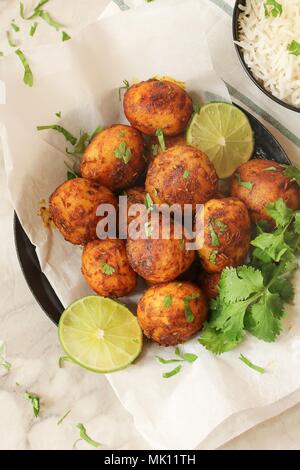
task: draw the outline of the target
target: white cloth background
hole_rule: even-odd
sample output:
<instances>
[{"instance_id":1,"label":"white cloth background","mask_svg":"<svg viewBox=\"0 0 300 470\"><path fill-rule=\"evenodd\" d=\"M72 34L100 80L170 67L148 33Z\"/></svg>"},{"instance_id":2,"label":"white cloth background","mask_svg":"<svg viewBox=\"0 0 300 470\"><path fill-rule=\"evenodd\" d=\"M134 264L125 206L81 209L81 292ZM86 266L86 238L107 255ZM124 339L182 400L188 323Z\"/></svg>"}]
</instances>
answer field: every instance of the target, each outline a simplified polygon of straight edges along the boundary
<instances>
[{"instance_id":1,"label":"white cloth background","mask_svg":"<svg viewBox=\"0 0 300 470\"><path fill-rule=\"evenodd\" d=\"M56 337L56 331L33 301L23 281L15 256L11 230L12 212L7 199L3 198L1 202L1 272L0 301L1 309L0 338L6 341L9 359L14 364L11 372L5 376L2 371L0 398L0 448L70 448L77 435L73 425L78 421L84 421L93 436L103 442L109 448L131 448L148 447L134 429L131 419L118 403L105 379L71 367L61 370L56 367L59 354ZM294 409L281 417L261 425L228 445L234 448L243 447L268 448L298 448L300 440L297 419L298 414ZM73 26L67 29L72 34L99 15L107 2L101 1L52 1L50 9L60 21ZM287 117L279 110L273 110L270 102L264 103L265 98L258 95L255 89L245 93L248 100L252 93L258 115L261 109L268 110L285 124L283 129L280 121L274 123L273 132L277 134L290 153L292 158L297 159L297 147L286 138L289 132L293 132L295 115ZM30 417L30 410L15 382L42 395L45 404L40 421L34 422ZM1 0L0 5L0 15L1 31L5 30L11 18L16 17L17 2ZM37 45L48 42L57 41L57 33L46 26L41 29L41 37L32 39ZM57 428L55 418L70 408L72 409L69 421L62 430ZM237 94L236 89L243 89L238 81L231 81L226 75L228 70L225 66L223 71L221 66L219 72L226 81L235 85L232 89L233 95ZM126 1L131 7L138 6L143 1ZM224 32L231 18L224 16ZM222 6L226 10L226 3L218 0L212 2ZM1 167L1 186L5 188L2 165ZM249 415L245 429L253 424ZM5 49L4 38L1 38L1 50ZM228 63L235 59L227 53ZM111 6L110 10L113 14L118 7ZM245 78L240 72L239 80L245 82ZM284 132L285 138L278 134L278 129ZM25 35L23 45L29 39ZM237 95L242 102L244 96ZM248 104L251 109L252 100ZM295 396L294 403L299 400ZM224 10L220 9L222 16Z\"/></svg>"}]
</instances>

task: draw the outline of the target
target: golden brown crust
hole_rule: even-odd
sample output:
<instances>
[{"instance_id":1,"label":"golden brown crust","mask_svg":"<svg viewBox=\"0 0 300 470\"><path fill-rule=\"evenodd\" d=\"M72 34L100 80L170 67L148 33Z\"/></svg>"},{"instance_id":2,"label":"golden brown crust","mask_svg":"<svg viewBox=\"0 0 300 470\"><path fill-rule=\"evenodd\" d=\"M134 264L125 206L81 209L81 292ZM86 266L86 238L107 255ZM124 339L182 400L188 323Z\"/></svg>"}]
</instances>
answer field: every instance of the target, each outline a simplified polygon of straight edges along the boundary
<instances>
[{"instance_id":1,"label":"golden brown crust","mask_svg":"<svg viewBox=\"0 0 300 470\"><path fill-rule=\"evenodd\" d=\"M81 178L77 178L62 183L51 195L49 201L49 209L52 220L65 239L75 245L84 245L90 241L97 238L96 231L97 224L102 218L96 216L96 211L99 205L104 203L111 204L117 207L117 200L110 190L96 182Z\"/></svg>"},{"instance_id":2,"label":"golden brown crust","mask_svg":"<svg viewBox=\"0 0 300 470\"><path fill-rule=\"evenodd\" d=\"M140 133L135 129L129 126L123 125L113 125L95 136L84 152L81 163L81 175L86 178L95 180L109 188L113 191L125 188L131 185L144 170L146 163L144 156L145 147L143 139ZM131 157L126 164L122 158L116 158L116 152L123 141L126 145L126 149L130 149Z\"/></svg>"},{"instance_id":3,"label":"golden brown crust","mask_svg":"<svg viewBox=\"0 0 300 470\"><path fill-rule=\"evenodd\" d=\"M152 340L164 346L173 346L185 342L202 328L207 316L207 303L204 295L200 288L194 284L187 282L181 283L175 282L172 282L152 287L145 292L141 298L138 304L137 314L140 325L145 335ZM193 321L189 323L186 318L185 309L186 298L190 298L193 294L200 296L188 302L194 317ZM171 299L171 305L165 307L165 299L169 295Z\"/></svg>"},{"instance_id":4,"label":"golden brown crust","mask_svg":"<svg viewBox=\"0 0 300 470\"><path fill-rule=\"evenodd\" d=\"M198 278L198 282L205 294L208 299L216 299L219 294L219 282L221 277L221 273L214 273L210 274L203 271L199 276Z\"/></svg>"},{"instance_id":5,"label":"golden brown crust","mask_svg":"<svg viewBox=\"0 0 300 470\"><path fill-rule=\"evenodd\" d=\"M171 224L170 239L162 239L162 233L167 224L164 220L159 222L156 219L151 222L154 234L159 227L159 239L154 239L150 238L133 240L128 239L127 244L127 255L131 266L138 274L146 280L152 283L158 283L167 282L173 280L189 268L195 258L195 252L186 250L183 241L174 238L174 224Z\"/></svg>"},{"instance_id":6,"label":"golden brown crust","mask_svg":"<svg viewBox=\"0 0 300 470\"><path fill-rule=\"evenodd\" d=\"M162 129L166 136L170 136L177 135L183 132L188 123L193 111L193 103L186 91L176 84L165 80L150 79L150 80L141 82L130 87L126 92L124 98L124 111L127 118L131 125L147 135L154 135L158 128Z\"/></svg>"},{"instance_id":7,"label":"golden brown crust","mask_svg":"<svg viewBox=\"0 0 300 470\"><path fill-rule=\"evenodd\" d=\"M106 240L96 240L89 243L85 246L82 256L82 272L89 286L98 294L104 296L121 297L130 294L136 287L137 278L135 273L130 266L126 254L126 246L124 241L116 239L108 239Z\"/></svg>"},{"instance_id":8,"label":"golden brown crust","mask_svg":"<svg viewBox=\"0 0 300 470\"><path fill-rule=\"evenodd\" d=\"M155 158L148 169L145 186L153 201L157 204L161 204L166 203L170 205L177 203L182 206L185 204L192 204L195 210L196 204L203 204L213 197L218 188L218 178L215 170L212 164L204 153L194 147L186 145L180 145L172 147Z\"/></svg>"},{"instance_id":9,"label":"golden brown crust","mask_svg":"<svg viewBox=\"0 0 300 470\"><path fill-rule=\"evenodd\" d=\"M212 273L220 272L227 266L238 266L245 260L250 246L251 234L251 224L249 215L246 207L243 202L235 198L226 198L222 199L213 199L206 203L204 207L204 244L198 251L203 267L207 272ZM217 237L217 241L213 241L212 234L212 227Z\"/></svg>"},{"instance_id":10,"label":"golden brown crust","mask_svg":"<svg viewBox=\"0 0 300 470\"><path fill-rule=\"evenodd\" d=\"M289 208L296 210L300 208L300 187L283 173L284 167L278 163L268 160L254 160L242 164L236 171L232 177L231 186L231 195L237 197L245 203L250 213L251 220L255 223L261 220L265 220L274 225L274 220L268 214L265 207L270 203L274 203L281 197ZM246 182L254 184L251 190L239 185L238 174L241 182ZM275 167L276 171L270 170L271 169Z\"/></svg>"}]
</instances>

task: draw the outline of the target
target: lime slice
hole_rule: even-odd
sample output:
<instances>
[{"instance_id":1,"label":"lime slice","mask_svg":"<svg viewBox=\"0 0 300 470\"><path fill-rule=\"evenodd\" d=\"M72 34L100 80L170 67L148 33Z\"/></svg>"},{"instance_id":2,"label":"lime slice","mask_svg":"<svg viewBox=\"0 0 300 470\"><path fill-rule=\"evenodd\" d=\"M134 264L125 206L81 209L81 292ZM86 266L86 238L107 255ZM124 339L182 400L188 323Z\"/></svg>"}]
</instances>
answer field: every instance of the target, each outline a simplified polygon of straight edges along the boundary
<instances>
[{"instance_id":1,"label":"lime slice","mask_svg":"<svg viewBox=\"0 0 300 470\"><path fill-rule=\"evenodd\" d=\"M214 165L219 178L225 178L231 176L238 166L249 160L253 152L254 146L253 132L248 119L244 113L232 104L220 102L214 102L203 106L198 114L196 113L191 122L187 131L187 143L198 148L206 154Z\"/></svg>"},{"instance_id":2,"label":"lime slice","mask_svg":"<svg viewBox=\"0 0 300 470\"><path fill-rule=\"evenodd\" d=\"M87 369L100 373L109 373L126 367L134 361L140 353L142 348L142 334L141 329L135 316L124 306L119 303L108 298L97 296L87 296L76 301L69 306L63 313L60 319L58 328L59 338L62 346L67 355L75 362Z\"/></svg>"}]
</instances>

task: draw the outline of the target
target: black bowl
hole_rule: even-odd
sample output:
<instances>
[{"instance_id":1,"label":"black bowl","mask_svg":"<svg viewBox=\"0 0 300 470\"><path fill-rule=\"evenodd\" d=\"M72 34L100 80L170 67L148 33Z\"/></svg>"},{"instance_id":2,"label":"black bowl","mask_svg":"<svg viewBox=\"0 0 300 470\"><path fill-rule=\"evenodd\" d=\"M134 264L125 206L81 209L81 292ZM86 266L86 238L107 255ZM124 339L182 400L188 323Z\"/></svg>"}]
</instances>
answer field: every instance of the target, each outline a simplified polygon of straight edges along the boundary
<instances>
[{"instance_id":1,"label":"black bowl","mask_svg":"<svg viewBox=\"0 0 300 470\"><path fill-rule=\"evenodd\" d=\"M295 112L300 113L300 108L297 108L281 100L273 95L264 88L263 84L256 79L253 75L250 69L247 65L244 59L243 49L234 42L234 45L240 61L244 69L250 78L257 87L266 95L272 100L286 108ZM238 20L240 12L239 5L245 5L247 0L236 0L233 12L232 27L233 37L234 41L238 41L239 37Z\"/></svg>"}]
</instances>

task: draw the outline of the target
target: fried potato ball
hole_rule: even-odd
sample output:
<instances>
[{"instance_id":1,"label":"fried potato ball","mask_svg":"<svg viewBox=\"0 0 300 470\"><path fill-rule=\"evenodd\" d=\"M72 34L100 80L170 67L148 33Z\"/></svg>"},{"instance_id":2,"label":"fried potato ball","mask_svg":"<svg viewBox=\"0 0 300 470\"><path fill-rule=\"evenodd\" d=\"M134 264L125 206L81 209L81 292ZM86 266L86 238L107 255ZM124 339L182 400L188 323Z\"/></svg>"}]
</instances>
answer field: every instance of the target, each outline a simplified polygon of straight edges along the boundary
<instances>
[{"instance_id":1,"label":"fried potato ball","mask_svg":"<svg viewBox=\"0 0 300 470\"><path fill-rule=\"evenodd\" d=\"M84 245L90 241L97 238L96 229L98 223L102 217L96 216L96 210L100 204L111 204L117 208L117 200L110 190L96 182L82 178L75 178L64 182L54 191L49 200L49 211L55 225L66 240L76 245Z\"/></svg>"},{"instance_id":2,"label":"fried potato ball","mask_svg":"<svg viewBox=\"0 0 300 470\"><path fill-rule=\"evenodd\" d=\"M152 287L145 292L141 298L138 304L137 314L140 325L145 335L152 340L164 346L174 346L184 342L201 329L207 317L207 303L204 295L200 288L194 284L187 282L183 283L173 282Z\"/></svg>"},{"instance_id":3,"label":"fried potato ball","mask_svg":"<svg viewBox=\"0 0 300 470\"><path fill-rule=\"evenodd\" d=\"M177 135L183 132L188 123L193 111L193 105L192 100L186 92L181 87L174 83L164 80L151 79L131 86L126 92L124 96L124 112L130 124L143 133L149 135L155 135L156 130L159 128L163 130L164 135L169 136Z\"/></svg>"},{"instance_id":4,"label":"fried potato ball","mask_svg":"<svg viewBox=\"0 0 300 470\"><path fill-rule=\"evenodd\" d=\"M209 160L207 156L199 150L191 146L185 145L178 145L171 148L157 156L151 164L148 170L145 186L155 204L161 204L166 203L170 205L177 203L182 206L185 204L192 204L195 210L196 204L203 204L213 197L218 188L218 178L213 165Z\"/></svg>"},{"instance_id":5,"label":"fried potato ball","mask_svg":"<svg viewBox=\"0 0 300 470\"><path fill-rule=\"evenodd\" d=\"M82 272L89 286L98 294L104 296L121 297L127 295L132 292L135 288L137 280L137 276L130 266L126 254L126 245L123 240L113 239L95 240L87 244L84 248L82 256Z\"/></svg>"},{"instance_id":6,"label":"fried potato ball","mask_svg":"<svg viewBox=\"0 0 300 470\"><path fill-rule=\"evenodd\" d=\"M156 136L152 136L147 144L147 149L148 161L151 162L158 154L162 153L162 150L160 145ZM168 149L177 145L187 145L186 142L186 138L184 133L177 136L166 136L164 139L166 149Z\"/></svg>"},{"instance_id":7,"label":"fried potato ball","mask_svg":"<svg viewBox=\"0 0 300 470\"><path fill-rule=\"evenodd\" d=\"M151 237L139 238L135 240L129 238L127 242L127 254L131 267L143 278L151 283L158 283L167 282L173 280L189 268L195 258L195 251L186 250L184 240L174 238L174 233L175 229L181 229L177 222L171 223L170 230L170 238L163 237L164 232L168 227L166 220L160 217L160 219L151 220L151 230L154 236L157 232L158 238Z\"/></svg>"},{"instance_id":8,"label":"fried potato ball","mask_svg":"<svg viewBox=\"0 0 300 470\"><path fill-rule=\"evenodd\" d=\"M123 125L115 125L104 130L95 136L85 150L82 158L80 170L83 177L97 181L113 191L122 189L130 186L143 171L146 164L144 153L145 148L143 139L140 133L135 129L129 126Z\"/></svg>"},{"instance_id":9,"label":"fried potato ball","mask_svg":"<svg viewBox=\"0 0 300 470\"><path fill-rule=\"evenodd\" d=\"M221 276L221 273L213 273L211 274L203 271L199 276L198 278L198 282L205 294L208 299L216 299L219 294L219 284Z\"/></svg>"},{"instance_id":10,"label":"fried potato ball","mask_svg":"<svg viewBox=\"0 0 300 470\"><path fill-rule=\"evenodd\" d=\"M232 177L231 186L231 195L237 197L245 203L250 213L251 220L255 223L261 220L265 220L274 226L274 219L267 213L266 206L270 203L274 203L281 197L287 206L294 210L300 209L300 187L287 176L284 173L285 167L273 161L254 159L245 163L238 168Z\"/></svg>"},{"instance_id":11,"label":"fried potato ball","mask_svg":"<svg viewBox=\"0 0 300 470\"><path fill-rule=\"evenodd\" d=\"M212 199L204 205L204 242L202 247L198 251L203 267L207 272L212 273L220 272L227 266L238 266L243 262L247 255L249 249L251 236L251 223L247 208L243 202L235 198L226 198L222 199Z\"/></svg>"}]
</instances>

